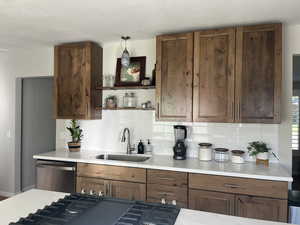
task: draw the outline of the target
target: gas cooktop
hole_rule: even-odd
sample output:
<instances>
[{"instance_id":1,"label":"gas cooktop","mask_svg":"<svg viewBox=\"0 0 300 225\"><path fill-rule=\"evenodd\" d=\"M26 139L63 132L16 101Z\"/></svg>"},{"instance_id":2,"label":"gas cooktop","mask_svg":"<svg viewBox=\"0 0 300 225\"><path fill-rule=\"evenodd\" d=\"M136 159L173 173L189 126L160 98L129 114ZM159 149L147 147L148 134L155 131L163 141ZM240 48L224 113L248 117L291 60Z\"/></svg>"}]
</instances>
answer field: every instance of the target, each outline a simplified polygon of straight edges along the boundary
<instances>
[{"instance_id":1,"label":"gas cooktop","mask_svg":"<svg viewBox=\"0 0 300 225\"><path fill-rule=\"evenodd\" d=\"M62 199L59 200L33 214L29 214L27 218L22 218L17 222L9 224L11 225L174 225L180 209L172 205L167 205L117 199L92 195L80 194L71 194Z\"/></svg>"}]
</instances>

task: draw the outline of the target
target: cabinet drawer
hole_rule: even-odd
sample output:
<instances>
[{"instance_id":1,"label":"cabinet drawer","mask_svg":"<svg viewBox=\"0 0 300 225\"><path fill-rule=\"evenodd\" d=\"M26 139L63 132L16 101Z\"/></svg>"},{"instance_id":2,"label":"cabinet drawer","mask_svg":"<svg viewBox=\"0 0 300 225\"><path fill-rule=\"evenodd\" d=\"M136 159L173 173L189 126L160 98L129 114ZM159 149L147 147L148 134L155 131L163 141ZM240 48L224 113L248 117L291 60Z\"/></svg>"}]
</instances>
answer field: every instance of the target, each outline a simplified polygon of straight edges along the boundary
<instances>
[{"instance_id":1,"label":"cabinet drawer","mask_svg":"<svg viewBox=\"0 0 300 225\"><path fill-rule=\"evenodd\" d=\"M156 184L172 186L183 187L187 187L187 173L171 171L159 170L147 170L147 183L150 184Z\"/></svg>"},{"instance_id":2,"label":"cabinet drawer","mask_svg":"<svg viewBox=\"0 0 300 225\"><path fill-rule=\"evenodd\" d=\"M136 183L129 182L115 181L111 181L111 187L110 185L111 191L111 196L117 198L132 200L146 201L146 184Z\"/></svg>"},{"instance_id":3,"label":"cabinet drawer","mask_svg":"<svg viewBox=\"0 0 300 225\"><path fill-rule=\"evenodd\" d=\"M187 207L187 188L183 188L171 186L154 184L147 184L147 200L151 202L161 202L162 199L165 199L168 204L171 204L173 200L176 200L177 204L183 207Z\"/></svg>"},{"instance_id":4,"label":"cabinet drawer","mask_svg":"<svg viewBox=\"0 0 300 225\"><path fill-rule=\"evenodd\" d=\"M235 195L233 194L217 192L198 190L190 190L189 193L189 208L195 210L199 210L203 211L216 213L228 215L234 215L234 213Z\"/></svg>"},{"instance_id":5,"label":"cabinet drawer","mask_svg":"<svg viewBox=\"0 0 300 225\"><path fill-rule=\"evenodd\" d=\"M77 166L77 174L78 176L99 178L115 180L126 181L145 183L146 183L146 171L145 169L124 167L112 166L100 165L94 164L78 163Z\"/></svg>"},{"instance_id":6,"label":"cabinet drawer","mask_svg":"<svg viewBox=\"0 0 300 225\"><path fill-rule=\"evenodd\" d=\"M286 182L276 181L262 180L247 178L241 178L221 176L212 175L194 174L189 174L189 188L196 189L225 192L259 196L275 198L287 199L288 191L288 183Z\"/></svg>"}]
</instances>

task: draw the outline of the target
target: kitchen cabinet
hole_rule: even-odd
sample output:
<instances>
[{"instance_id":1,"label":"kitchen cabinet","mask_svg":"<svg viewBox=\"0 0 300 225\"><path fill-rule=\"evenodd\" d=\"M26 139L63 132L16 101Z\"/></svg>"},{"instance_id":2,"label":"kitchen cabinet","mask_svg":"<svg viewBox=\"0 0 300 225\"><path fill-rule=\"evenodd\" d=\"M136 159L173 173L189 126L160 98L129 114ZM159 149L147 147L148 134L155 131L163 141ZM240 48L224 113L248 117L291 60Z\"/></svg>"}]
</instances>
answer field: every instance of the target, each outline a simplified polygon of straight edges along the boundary
<instances>
[{"instance_id":1,"label":"kitchen cabinet","mask_svg":"<svg viewBox=\"0 0 300 225\"><path fill-rule=\"evenodd\" d=\"M192 190L192 188L189 192L189 208L191 209L204 211L223 214L228 215L234 215L235 203L235 198L234 194L223 193L219 192L208 191L198 190Z\"/></svg>"},{"instance_id":2,"label":"kitchen cabinet","mask_svg":"<svg viewBox=\"0 0 300 225\"><path fill-rule=\"evenodd\" d=\"M246 178L231 177L189 173L189 208L238 216L252 218L270 220L283 222L287 222L287 204L288 186L287 182L277 181L262 180Z\"/></svg>"},{"instance_id":3,"label":"kitchen cabinet","mask_svg":"<svg viewBox=\"0 0 300 225\"><path fill-rule=\"evenodd\" d=\"M157 59L156 72L156 119L162 121L192 121L192 88L193 66L193 33L182 33L184 34L166 35L158 36L156 40L156 55Z\"/></svg>"},{"instance_id":4,"label":"kitchen cabinet","mask_svg":"<svg viewBox=\"0 0 300 225\"><path fill-rule=\"evenodd\" d=\"M103 194L105 196L134 200L139 200L158 203L164 202L170 204L175 204L180 207L228 215L285 222L287 221L287 211L288 183L283 181L278 181L258 179L213 175L190 173L162 170L103 165L82 163L77 163L77 180L76 191L79 192L85 191L85 193Z\"/></svg>"},{"instance_id":5,"label":"kitchen cabinet","mask_svg":"<svg viewBox=\"0 0 300 225\"><path fill-rule=\"evenodd\" d=\"M117 198L133 200L137 200L144 201L146 200L146 186L147 185L138 183L130 182L115 181L96 178L81 177L77 177L77 179L76 192L81 193L81 192L94 194Z\"/></svg>"},{"instance_id":6,"label":"kitchen cabinet","mask_svg":"<svg viewBox=\"0 0 300 225\"><path fill-rule=\"evenodd\" d=\"M96 87L102 86L102 48L95 43L91 42L80 42L78 43L72 43L55 46L54 55L54 97L55 115L56 119L101 119L101 110L96 110L96 107L102 107L102 90Z\"/></svg>"},{"instance_id":7,"label":"kitchen cabinet","mask_svg":"<svg viewBox=\"0 0 300 225\"><path fill-rule=\"evenodd\" d=\"M235 67L235 28L228 28L226 29L206 30L194 32L194 68L193 91L193 122L234 122L234 103Z\"/></svg>"},{"instance_id":8,"label":"kitchen cabinet","mask_svg":"<svg viewBox=\"0 0 300 225\"><path fill-rule=\"evenodd\" d=\"M287 208L288 208L286 200L276 199L257 197L251 196L237 195L236 198L236 216L246 217L250 218L268 220L284 222L287 222Z\"/></svg>"},{"instance_id":9,"label":"kitchen cabinet","mask_svg":"<svg viewBox=\"0 0 300 225\"><path fill-rule=\"evenodd\" d=\"M81 163L77 163L77 182L76 191L78 192L93 193L97 194L101 193L105 196L124 199L146 201L146 171L145 169L102 165Z\"/></svg>"},{"instance_id":10,"label":"kitchen cabinet","mask_svg":"<svg viewBox=\"0 0 300 225\"><path fill-rule=\"evenodd\" d=\"M281 24L272 24L268 25L246 26L237 28L236 37L236 109L236 122L267 123L280 123L280 109L281 87L282 65L282 29Z\"/></svg>"},{"instance_id":11,"label":"kitchen cabinet","mask_svg":"<svg viewBox=\"0 0 300 225\"><path fill-rule=\"evenodd\" d=\"M144 184L129 182L115 181L111 181L111 187L110 185L111 193L111 197L126 199L132 200L136 200L145 201L146 199L146 185Z\"/></svg>"},{"instance_id":12,"label":"kitchen cabinet","mask_svg":"<svg viewBox=\"0 0 300 225\"><path fill-rule=\"evenodd\" d=\"M282 24L266 24L268 25L247 26L219 29L197 31L193 33L162 35L157 37L157 83L156 98L157 102L156 115L157 120L200 122L263 123L280 123L280 108L282 65Z\"/></svg>"},{"instance_id":13,"label":"kitchen cabinet","mask_svg":"<svg viewBox=\"0 0 300 225\"><path fill-rule=\"evenodd\" d=\"M187 173L171 171L156 170L152 170L148 169L147 172L147 201L152 202L165 202L169 204L175 204L181 207L187 208L187 204L188 200L187 198L188 194L188 190L187 185L188 187Z\"/></svg>"}]
</instances>

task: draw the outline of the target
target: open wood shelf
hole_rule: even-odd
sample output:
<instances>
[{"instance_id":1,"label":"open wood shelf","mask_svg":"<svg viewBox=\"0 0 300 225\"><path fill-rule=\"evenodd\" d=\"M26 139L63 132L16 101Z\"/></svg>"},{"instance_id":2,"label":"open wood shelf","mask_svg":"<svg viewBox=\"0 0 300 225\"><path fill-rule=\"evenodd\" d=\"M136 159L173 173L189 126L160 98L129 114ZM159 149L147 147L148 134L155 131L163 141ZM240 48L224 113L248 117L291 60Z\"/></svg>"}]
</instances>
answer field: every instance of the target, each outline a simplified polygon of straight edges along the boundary
<instances>
[{"instance_id":1,"label":"open wood shelf","mask_svg":"<svg viewBox=\"0 0 300 225\"><path fill-rule=\"evenodd\" d=\"M147 109L143 108L128 108L124 107L110 108L100 107L96 107L96 110L140 110L149 111L153 110L152 111L156 109L154 108L145 108Z\"/></svg>"},{"instance_id":2,"label":"open wood shelf","mask_svg":"<svg viewBox=\"0 0 300 225\"><path fill-rule=\"evenodd\" d=\"M113 87L96 87L97 90L124 90L129 89L127 90L132 89L155 89L155 86L115 86Z\"/></svg>"}]
</instances>

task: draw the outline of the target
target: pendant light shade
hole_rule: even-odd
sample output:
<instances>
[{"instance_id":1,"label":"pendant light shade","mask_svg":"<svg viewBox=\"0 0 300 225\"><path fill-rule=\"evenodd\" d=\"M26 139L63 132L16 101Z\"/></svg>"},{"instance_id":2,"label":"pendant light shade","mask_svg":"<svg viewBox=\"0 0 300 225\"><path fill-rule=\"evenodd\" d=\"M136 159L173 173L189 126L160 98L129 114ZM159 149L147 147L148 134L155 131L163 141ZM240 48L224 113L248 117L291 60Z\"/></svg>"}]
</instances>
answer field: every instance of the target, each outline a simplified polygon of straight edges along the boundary
<instances>
[{"instance_id":1,"label":"pendant light shade","mask_svg":"<svg viewBox=\"0 0 300 225\"><path fill-rule=\"evenodd\" d=\"M121 58L121 62L122 66L127 67L130 65L130 57L129 53L127 49L127 40L131 39L130 38L129 36L124 36L120 37L125 41L125 48L122 54Z\"/></svg>"}]
</instances>

